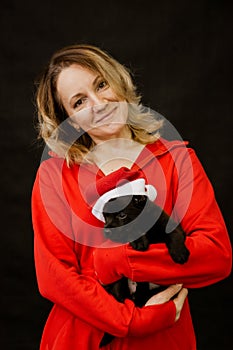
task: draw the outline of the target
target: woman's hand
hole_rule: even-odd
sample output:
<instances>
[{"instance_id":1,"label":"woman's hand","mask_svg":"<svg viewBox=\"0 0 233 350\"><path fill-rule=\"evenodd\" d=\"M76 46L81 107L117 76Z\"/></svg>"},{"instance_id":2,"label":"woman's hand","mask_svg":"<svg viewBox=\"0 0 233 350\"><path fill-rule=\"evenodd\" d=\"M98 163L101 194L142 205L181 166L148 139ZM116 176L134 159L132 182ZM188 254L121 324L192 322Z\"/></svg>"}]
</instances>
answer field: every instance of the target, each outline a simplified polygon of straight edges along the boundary
<instances>
[{"instance_id":1,"label":"woman's hand","mask_svg":"<svg viewBox=\"0 0 233 350\"><path fill-rule=\"evenodd\" d=\"M145 306L150 306L155 305L162 304L169 301L170 300L177 294L177 295L173 300L174 303L176 308L176 316L175 321L176 321L180 318L180 314L184 304L184 302L188 294L188 290L186 288L182 288L182 284L176 284L170 286L163 291L153 296L146 302Z\"/></svg>"},{"instance_id":2,"label":"woman's hand","mask_svg":"<svg viewBox=\"0 0 233 350\"><path fill-rule=\"evenodd\" d=\"M142 308L136 307L134 313L129 329L129 335L138 337L143 336L144 337L155 333L156 332L161 331L173 325L180 317L181 312L188 292L186 288L183 288L181 284L176 284L168 287L163 291L151 297Z\"/></svg>"}]
</instances>

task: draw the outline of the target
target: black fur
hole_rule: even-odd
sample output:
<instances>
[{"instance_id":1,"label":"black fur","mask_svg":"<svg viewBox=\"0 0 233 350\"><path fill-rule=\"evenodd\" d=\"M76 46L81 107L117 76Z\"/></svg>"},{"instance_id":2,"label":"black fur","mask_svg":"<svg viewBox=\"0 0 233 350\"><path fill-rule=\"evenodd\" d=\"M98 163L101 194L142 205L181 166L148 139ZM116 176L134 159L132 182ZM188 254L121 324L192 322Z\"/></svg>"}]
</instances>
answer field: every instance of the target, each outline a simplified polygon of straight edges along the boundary
<instances>
[{"instance_id":1,"label":"black fur","mask_svg":"<svg viewBox=\"0 0 233 350\"><path fill-rule=\"evenodd\" d=\"M151 243L166 243L170 256L176 263L183 264L187 261L190 253L185 245L185 240L186 236L181 226L177 224L158 206L143 195L129 195L112 199L105 204L103 212L105 220L104 233L105 237L115 242L130 243L135 250L142 251L146 251ZM134 300L136 306L142 307L151 296L155 294L155 290L151 291L148 282L141 282L137 283L137 288L135 294L130 294L127 278L123 277L122 279L106 286L104 286L106 290L116 298L119 302L123 302L127 298ZM114 337L106 333L100 343L100 347L110 342ZM166 229L168 222L174 225L170 233L166 233Z\"/></svg>"}]
</instances>

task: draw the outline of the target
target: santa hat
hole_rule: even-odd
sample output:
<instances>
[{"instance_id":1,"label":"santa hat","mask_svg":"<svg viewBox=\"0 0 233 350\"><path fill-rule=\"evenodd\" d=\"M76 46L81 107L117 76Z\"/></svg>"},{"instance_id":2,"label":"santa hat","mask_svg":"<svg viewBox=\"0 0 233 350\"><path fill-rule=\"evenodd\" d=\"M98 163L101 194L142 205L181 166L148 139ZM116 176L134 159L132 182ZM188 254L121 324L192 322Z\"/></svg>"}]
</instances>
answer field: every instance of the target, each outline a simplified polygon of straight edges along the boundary
<instances>
[{"instance_id":1,"label":"santa hat","mask_svg":"<svg viewBox=\"0 0 233 350\"><path fill-rule=\"evenodd\" d=\"M106 203L111 199L123 196L130 195L144 195L148 197L152 201L156 198L157 194L156 190L153 185L146 184L146 180L141 170L133 171L125 167L119 169L102 178L88 188L86 192L86 196L88 203L92 205L92 214L101 221L105 222L103 214L103 210Z\"/></svg>"}]
</instances>

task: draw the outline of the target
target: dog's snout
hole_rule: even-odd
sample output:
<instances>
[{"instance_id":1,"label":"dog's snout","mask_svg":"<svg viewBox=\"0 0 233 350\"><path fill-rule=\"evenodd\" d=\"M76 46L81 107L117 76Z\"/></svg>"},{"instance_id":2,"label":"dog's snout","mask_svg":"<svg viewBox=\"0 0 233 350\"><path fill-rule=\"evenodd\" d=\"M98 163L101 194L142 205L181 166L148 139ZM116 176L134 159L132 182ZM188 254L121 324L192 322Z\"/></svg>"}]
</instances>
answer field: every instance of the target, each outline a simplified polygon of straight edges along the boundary
<instances>
[{"instance_id":1,"label":"dog's snout","mask_svg":"<svg viewBox=\"0 0 233 350\"><path fill-rule=\"evenodd\" d=\"M104 230L105 236L110 237L112 233L111 230L112 229L106 228Z\"/></svg>"}]
</instances>

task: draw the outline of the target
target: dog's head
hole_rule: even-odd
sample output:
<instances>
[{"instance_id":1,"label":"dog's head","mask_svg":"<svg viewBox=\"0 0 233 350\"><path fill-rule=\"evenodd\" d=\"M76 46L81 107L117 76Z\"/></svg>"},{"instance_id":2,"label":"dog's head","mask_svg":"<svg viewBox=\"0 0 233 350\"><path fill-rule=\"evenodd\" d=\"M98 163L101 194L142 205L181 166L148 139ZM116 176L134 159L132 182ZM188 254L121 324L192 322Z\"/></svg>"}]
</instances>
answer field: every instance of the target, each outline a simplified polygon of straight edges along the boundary
<instances>
[{"instance_id":1,"label":"dog's head","mask_svg":"<svg viewBox=\"0 0 233 350\"><path fill-rule=\"evenodd\" d=\"M113 241L125 243L130 242L134 240L144 233L143 230L143 221L140 226L141 219L136 220L142 212L145 207L148 200L148 197L144 195L127 195L111 199L106 203L103 210L103 214L105 221L104 229L104 233L105 237Z\"/></svg>"}]
</instances>

